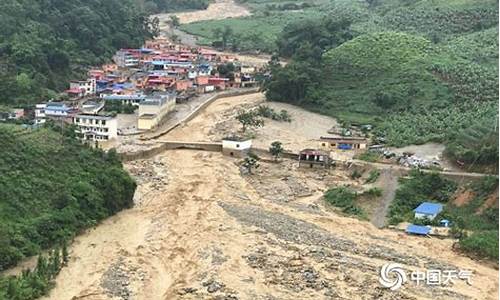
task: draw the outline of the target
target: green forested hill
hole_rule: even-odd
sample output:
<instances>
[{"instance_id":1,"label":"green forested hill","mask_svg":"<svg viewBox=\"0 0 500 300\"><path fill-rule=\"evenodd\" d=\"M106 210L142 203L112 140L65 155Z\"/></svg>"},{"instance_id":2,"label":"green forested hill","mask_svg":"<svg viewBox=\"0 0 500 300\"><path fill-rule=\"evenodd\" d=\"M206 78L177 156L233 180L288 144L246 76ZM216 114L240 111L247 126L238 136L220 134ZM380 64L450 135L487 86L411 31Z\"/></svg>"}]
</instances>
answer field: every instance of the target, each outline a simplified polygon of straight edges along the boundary
<instances>
[{"instance_id":1,"label":"green forested hill","mask_svg":"<svg viewBox=\"0 0 500 300\"><path fill-rule=\"evenodd\" d=\"M454 0L446 1L424 0L376 0L352 2L341 0L332 0L323 7L330 13L319 13L315 22L324 25L312 26L306 22L287 24L277 38L280 54L288 54L292 61L285 67L273 63L272 77L266 86L268 99L294 103L316 111L329 114L349 122L366 122L376 125L376 135L386 138L390 145L398 146L433 141L447 143L449 155L470 165L485 164L496 165L498 157L498 2L490 0ZM331 19L343 20L349 24L351 40L338 39L338 32L345 38L345 26L332 25ZM302 41L297 48L297 36ZM295 50L290 53L290 46Z\"/></svg>"},{"instance_id":2,"label":"green forested hill","mask_svg":"<svg viewBox=\"0 0 500 300\"><path fill-rule=\"evenodd\" d=\"M115 50L122 47L137 47L153 34L154 28L143 11L138 8L136 0L1 0L0 5L0 104L15 104L19 105L36 102L43 98L54 97L54 92L67 88L69 78L73 78L82 74L86 66L96 65L110 59Z\"/></svg>"},{"instance_id":3,"label":"green forested hill","mask_svg":"<svg viewBox=\"0 0 500 300\"><path fill-rule=\"evenodd\" d=\"M58 244L86 228L124 208L131 207L136 184L124 170L115 152L105 152L84 146L76 139L61 134L49 128L41 128L33 131L23 129L18 126L0 125L0 138L1 142L0 153L0 271L15 264L22 258L36 254L41 250Z\"/></svg>"}]
</instances>

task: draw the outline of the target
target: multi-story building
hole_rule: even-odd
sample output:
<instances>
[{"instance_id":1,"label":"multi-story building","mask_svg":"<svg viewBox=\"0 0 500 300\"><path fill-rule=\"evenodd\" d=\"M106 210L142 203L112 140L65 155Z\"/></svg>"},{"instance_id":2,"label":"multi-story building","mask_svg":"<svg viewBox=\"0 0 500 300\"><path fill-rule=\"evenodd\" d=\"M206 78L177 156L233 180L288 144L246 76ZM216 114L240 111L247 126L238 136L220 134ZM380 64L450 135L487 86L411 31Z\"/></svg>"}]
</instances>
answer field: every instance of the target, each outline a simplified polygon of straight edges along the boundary
<instances>
[{"instance_id":1,"label":"multi-story building","mask_svg":"<svg viewBox=\"0 0 500 300\"><path fill-rule=\"evenodd\" d=\"M139 109L138 130L150 130L158 126L161 122L164 117L170 112L174 110L176 102L176 93L169 93L167 94L162 94L149 97L145 100L139 104Z\"/></svg>"},{"instance_id":2,"label":"multi-story building","mask_svg":"<svg viewBox=\"0 0 500 300\"><path fill-rule=\"evenodd\" d=\"M50 102L45 104L37 104L35 108L35 124L41 124L45 123L47 119L67 119L72 117L70 116L76 112L73 109L60 102Z\"/></svg>"},{"instance_id":3,"label":"multi-story building","mask_svg":"<svg viewBox=\"0 0 500 300\"><path fill-rule=\"evenodd\" d=\"M117 119L110 116L106 116L90 114L78 114L73 117L73 124L78 127L77 132L82 140L87 141L92 141L103 142L111 140L117 137L118 133L117 124Z\"/></svg>"},{"instance_id":4,"label":"multi-story building","mask_svg":"<svg viewBox=\"0 0 500 300\"><path fill-rule=\"evenodd\" d=\"M113 58L117 66L121 68L134 68L139 66L140 58L140 50L132 49L122 49L117 52Z\"/></svg>"},{"instance_id":5,"label":"multi-story building","mask_svg":"<svg viewBox=\"0 0 500 300\"><path fill-rule=\"evenodd\" d=\"M96 87L97 83L95 78L89 78L88 80L78 81L71 81L70 84L70 88L68 92L80 94L84 96L95 95L96 93Z\"/></svg>"},{"instance_id":6,"label":"multi-story building","mask_svg":"<svg viewBox=\"0 0 500 300\"><path fill-rule=\"evenodd\" d=\"M141 93L135 93L133 94L122 95L118 94L104 95L101 98L107 102L120 102L124 105L128 105L128 104L137 106L143 101L147 98L146 97L145 95Z\"/></svg>"}]
</instances>

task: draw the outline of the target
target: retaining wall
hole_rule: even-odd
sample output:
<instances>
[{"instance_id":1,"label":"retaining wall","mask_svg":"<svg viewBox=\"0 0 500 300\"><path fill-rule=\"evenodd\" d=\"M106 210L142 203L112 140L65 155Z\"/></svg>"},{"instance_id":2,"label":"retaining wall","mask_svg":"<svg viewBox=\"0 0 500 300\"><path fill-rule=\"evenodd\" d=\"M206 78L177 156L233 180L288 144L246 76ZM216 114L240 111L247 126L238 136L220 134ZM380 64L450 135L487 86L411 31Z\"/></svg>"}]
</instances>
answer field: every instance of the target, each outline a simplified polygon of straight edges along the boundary
<instances>
[{"instance_id":1,"label":"retaining wall","mask_svg":"<svg viewBox=\"0 0 500 300\"><path fill-rule=\"evenodd\" d=\"M249 88L241 90L230 90L216 93L208 99L187 116L182 120L163 131L151 136L141 139L142 140L150 140L155 139L167 134L182 124L190 121L194 118L207 107L215 101L222 98L232 97L245 95L259 93L260 91L260 87L253 88Z\"/></svg>"}]
</instances>

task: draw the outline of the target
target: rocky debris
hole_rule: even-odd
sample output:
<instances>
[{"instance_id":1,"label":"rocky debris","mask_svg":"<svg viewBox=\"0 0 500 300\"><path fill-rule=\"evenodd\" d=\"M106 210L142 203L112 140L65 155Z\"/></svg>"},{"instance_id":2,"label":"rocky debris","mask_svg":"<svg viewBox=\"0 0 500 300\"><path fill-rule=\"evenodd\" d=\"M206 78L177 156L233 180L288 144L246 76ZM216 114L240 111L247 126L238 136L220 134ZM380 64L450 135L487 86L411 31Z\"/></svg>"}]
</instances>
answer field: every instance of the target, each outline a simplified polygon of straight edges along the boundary
<instances>
[{"instance_id":1,"label":"rocky debris","mask_svg":"<svg viewBox=\"0 0 500 300\"><path fill-rule=\"evenodd\" d=\"M244 256L247 263L250 267L263 271L268 284L282 285L293 291L298 292L308 289L322 292L326 295L335 295L336 282L348 283L349 287L347 293L352 293L353 298L361 294L368 295L365 299L414 299L406 294L407 292L388 293L384 290L373 289L373 286L378 286L378 276L380 268L380 261L392 262L415 267L429 266L444 270L457 268L448 264L444 264L432 258L405 253L401 253L397 250L374 243L367 245L360 244L344 238L339 237L311 223L297 219L291 216L248 205L236 205L225 203L218 203L226 212L240 222L248 226L254 226L277 237L277 241L266 241L267 245L277 246L292 254L288 256L271 252L267 248L260 246ZM426 287L418 287L424 289L431 297L435 296L440 299L456 299L441 287ZM456 294L457 299L465 299L463 295ZM419 294L418 290L412 290L413 294ZM409 285L408 289L416 288ZM311 259L316 263L313 265Z\"/></svg>"},{"instance_id":2,"label":"rocky debris","mask_svg":"<svg viewBox=\"0 0 500 300\"><path fill-rule=\"evenodd\" d=\"M150 184L151 188L155 189L164 187L168 182L167 162L162 161L161 157L157 157L154 159L133 161L129 163L129 167L128 168L130 173L136 180L140 184Z\"/></svg>"},{"instance_id":3,"label":"rocky debris","mask_svg":"<svg viewBox=\"0 0 500 300\"><path fill-rule=\"evenodd\" d=\"M127 270L126 266L122 257L115 263L113 263L103 275L101 279L100 285L106 292L108 296L114 297L118 297L121 299L131 299L131 291L129 287L130 285L129 271Z\"/></svg>"},{"instance_id":4,"label":"rocky debris","mask_svg":"<svg viewBox=\"0 0 500 300\"><path fill-rule=\"evenodd\" d=\"M198 289L190 287L186 287L181 289L177 292L177 294L182 296L183 295L196 293L198 290Z\"/></svg>"},{"instance_id":5,"label":"rocky debris","mask_svg":"<svg viewBox=\"0 0 500 300\"><path fill-rule=\"evenodd\" d=\"M284 176L277 180L272 177L270 178L259 176L251 176L245 177L248 181L262 198L275 202L288 203L300 197L306 197L312 195L313 191L308 186L306 182L290 176Z\"/></svg>"},{"instance_id":6,"label":"rocky debris","mask_svg":"<svg viewBox=\"0 0 500 300\"><path fill-rule=\"evenodd\" d=\"M201 258L206 260L211 259L211 264L214 266L219 266L226 262L228 259L228 257L224 255L224 254L221 249L215 246L209 248L208 249L200 250L199 255Z\"/></svg>"},{"instance_id":7,"label":"rocky debris","mask_svg":"<svg viewBox=\"0 0 500 300\"><path fill-rule=\"evenodd\" d=\"M223 283L219 282L214 279L209 279L209 280L202 283L202 286L206 287L207 292L210 293L214 293L218 291L221 291L225 286Z\"/></svg>"},{"instance_id":8,"label":"rocky debris","mask_svg":"<svg viewBox=\"0 0 500 300\"><path fill-rule=\"evenodd\" d=\"M331 286L333 284L324 278L310 265L299 257L285 257L269 251L266 248L262 247L244 257L249 265L264 272L266 280L266 283L281 285L290 290L295 292L299 292L308 289L312 289L318 291L322 290Z\"/></svg>"}]
</instances>

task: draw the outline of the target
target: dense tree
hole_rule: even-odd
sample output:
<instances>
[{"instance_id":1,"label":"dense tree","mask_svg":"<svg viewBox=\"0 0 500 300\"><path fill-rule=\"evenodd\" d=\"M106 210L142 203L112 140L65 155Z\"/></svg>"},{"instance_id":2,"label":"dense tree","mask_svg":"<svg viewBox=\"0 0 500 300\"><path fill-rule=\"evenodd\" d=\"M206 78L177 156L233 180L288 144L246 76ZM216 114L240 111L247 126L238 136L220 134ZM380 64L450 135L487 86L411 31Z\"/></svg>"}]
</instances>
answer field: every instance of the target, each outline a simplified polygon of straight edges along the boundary
<instances>
[{"instance_id":1,"label":"dense tree","mask_svg":"<svg viewBox=\"0 0 500 300\"><path fill-rule=\"evenodd\" d=\"M139 47L144 41L157 33L158 22L149 18L136 4L136 0L98 0L94 1L72 0L65 1L55 0L36 1L32 0L2 0L0 6L0 103L22 105L43 100L55 95L53 91L60 91L67 88L67 79L82 77L86 67L99 64L109 60L118 47Z\"/></svg>"},{"instance_id":2,"label":"dense tree","mask_svg":"<svg viewBox=\"0 0 500 300\"><path fill-rule=\"evenodd\" d=\"M241 123L242 127L242 132L245 133L248 128L258 128L263 126L264 122L260 117L256 111L240 111L236 117L236 121L237 120Z\"/></svg>"},{"instance_id":3,"label":"dense tree","mask_svg":"<svg viewBox=\"0 0 500 300\"><path fill-rule=\"evenodd\" d=\"M277 161L284 151L284 149L281 142L277 141L276 141L272 143L270 149L269 147L269 151L276 161Z\"/></svg>"},{"instance_id":4,"label":"dense tree","mask_svg":"<svg viewBox=\"0 0 500 300\"><path fill-rule=\"evenodd\" d=\"M0 125L0 138L3 142L0 151L0 270L10 267L23 258L37 254L43 249L59 244L86 228L124 208L131 207L136 185L123 169L115 150L107 153L97 149L88 148L75 139L73 129L65 128L62 132L66 135L61 135L61 130L49 124L48 128L39 129L35 131L25 131L16 126Z\"/></svg>"}]
</instances>

